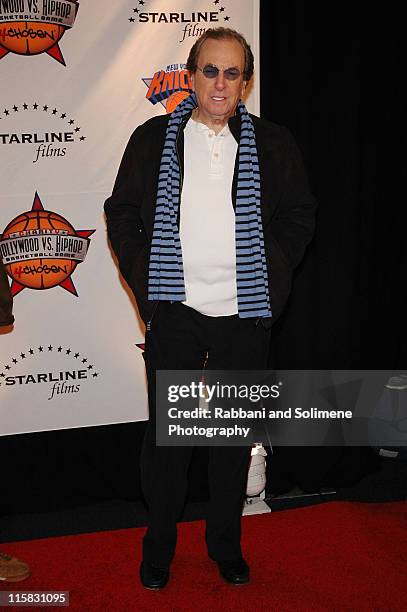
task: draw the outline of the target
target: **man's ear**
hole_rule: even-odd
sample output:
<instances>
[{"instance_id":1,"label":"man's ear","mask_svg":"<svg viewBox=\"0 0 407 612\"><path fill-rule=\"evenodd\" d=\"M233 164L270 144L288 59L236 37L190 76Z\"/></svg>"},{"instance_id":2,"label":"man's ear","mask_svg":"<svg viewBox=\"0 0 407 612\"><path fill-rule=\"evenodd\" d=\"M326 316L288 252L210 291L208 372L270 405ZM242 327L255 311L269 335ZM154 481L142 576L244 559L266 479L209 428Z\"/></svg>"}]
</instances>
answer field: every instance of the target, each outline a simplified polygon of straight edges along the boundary
<instances>
[{"instance_id":1,"label":"man's ear","mask_svg":"<svg viewBox=\"0 0 407 612\"><path fill-rule=\"evenodd\" d=\"M244 96L244 92L245 92L247 85L247 81L243 81L242 88L242 97Z\"/></svg>"},{"instance_id":2,"label":"man's ear","mask_svg":"<svg viewBox=\"0 0 407 612\"><path fill-rule=\"evenodd\" d=\"M189 75L192 86L193 91L195 91L195 73L189 71Z\"/></svg>"}]
</instances>

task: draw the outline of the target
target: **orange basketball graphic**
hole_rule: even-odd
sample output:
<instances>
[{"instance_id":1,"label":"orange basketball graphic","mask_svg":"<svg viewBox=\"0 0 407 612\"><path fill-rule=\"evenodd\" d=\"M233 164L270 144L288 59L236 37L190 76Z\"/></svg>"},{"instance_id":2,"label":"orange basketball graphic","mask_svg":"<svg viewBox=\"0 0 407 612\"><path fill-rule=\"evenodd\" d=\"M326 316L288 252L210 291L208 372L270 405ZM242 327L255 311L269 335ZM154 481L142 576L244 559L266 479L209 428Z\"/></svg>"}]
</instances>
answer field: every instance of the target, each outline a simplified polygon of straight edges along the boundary
<instances>
[{"instance_id":1,"label":"orange basketball graphic","mask_svg":"<svg viewBox=\"0 0 407 612\"><path fill-rule=\"evenodd\" d=\"M60 40L67 29L71 29L75 22L79 6L78 0L21 0L0 0L0 60L10 53L27 56L35 56L45 53L63 65L66 66L59 44Z\"/></svg>"},{"instance_id":2,"label":"orange basketball graphic","mask_svg":"<svg viewBox=\"0 0 407 612\"><path fill-rule=\"evenodd\" d=\"M172 113L179 104L186 98L190 95L190 92L186 91L176 91L169 97L167 101L166 108L167 113Z\"/></svg>"},{"instance_id":3,"label":"orange basketball graphic","mask_svg":"<svg viewBox=\"0 0 407 612\"><path fill-rule=\"evenodd\" d=\"M23 22L10 22L5 29L5 35L2 39L1 45L9 51L22 55L35 55L45 52L58 43L64 33L65 28L56 24L27 21Z\"/></svg>"},{"instance_id":4,"label":"orange basketball graphic","mask_svg":"<svg viewBox=\"0 0 407 612\"><path fill-rule=\"evenodd\" d=\"M7 271L12 278L24 286L34 289L47 289L58 285L71 275L76 267L77 262L70 260L54 258L40 258L23 260L6 266ZM46 230L58 230L65 235L76 235L75 230L69 222L58 214L44 210L25 212L13 220L6 228L1 239L9 238L11 234L33 230L42 230L42 234L46 236ZM28 249L35 250L37 242L42 236L33 234L26 238Z\"/></svg>"},{"instance_id":5,"label":"orange basketball graphic","mask_svg":"<svg viewBox=\"0 0 407 612\"><path fill-rule=\"evenodd\" d=\"M8 273L12 280L11 290L13 297L26 288L41 290L60 286L72 294L77 295L71 276L78 264L85 259L89 243L89 238L96 230L77 230L62 216L54 212L45 210L36 192L31 210L20 214L11 221L0 236L0 255Z\"/></svg>"}]
</instances>

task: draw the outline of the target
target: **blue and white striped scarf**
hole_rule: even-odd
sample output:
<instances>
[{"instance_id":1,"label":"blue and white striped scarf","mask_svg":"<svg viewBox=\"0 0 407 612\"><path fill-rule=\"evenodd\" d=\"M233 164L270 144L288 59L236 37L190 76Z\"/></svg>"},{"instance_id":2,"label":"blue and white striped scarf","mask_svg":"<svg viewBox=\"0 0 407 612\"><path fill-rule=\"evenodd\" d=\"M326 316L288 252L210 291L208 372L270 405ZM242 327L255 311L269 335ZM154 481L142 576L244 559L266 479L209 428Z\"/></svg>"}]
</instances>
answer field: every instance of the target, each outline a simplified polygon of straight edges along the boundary
<instances>
[{"instance_id":1,"label":"blue and white striped scarf","mask_svg":"<svg viewBox=\"0 0 407 612\"><path fill-rule=\"evenodd\" d=\"M267 270L261 214L260 174L253 122L244 104L240 102L237 107L241 120L241 130L238 151L238 174L235 216L237 296L239 318L271 317ZM179 105L170 116L161 161L159 176L156 207L149 268L148 299L154 301L159 300L186 301L181 245L177 221L180 198L180 171L176 146L179 131L184 117L196 107L196 98L193 93Z\"/></svg>"}]
</instances>

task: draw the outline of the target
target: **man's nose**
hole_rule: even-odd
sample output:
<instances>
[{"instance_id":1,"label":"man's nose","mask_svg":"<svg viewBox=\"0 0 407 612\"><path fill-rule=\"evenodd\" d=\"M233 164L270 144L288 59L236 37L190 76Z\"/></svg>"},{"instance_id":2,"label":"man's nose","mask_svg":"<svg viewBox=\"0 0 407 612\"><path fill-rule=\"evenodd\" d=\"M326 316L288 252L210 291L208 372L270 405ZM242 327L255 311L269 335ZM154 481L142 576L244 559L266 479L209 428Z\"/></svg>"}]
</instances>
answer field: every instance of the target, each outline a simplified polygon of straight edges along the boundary
<instances>
[{"instance_id":1,"label":"man's nose","mask_svg":"<svg viewBox=\"0 0 407 612\"><path fill-rule=\"evenodd\" d=\"M219 71L215 81L215 86L217 90L223 90L225 86L225 78L224 73L223 71Z\"/></svg>"}]
</instances>

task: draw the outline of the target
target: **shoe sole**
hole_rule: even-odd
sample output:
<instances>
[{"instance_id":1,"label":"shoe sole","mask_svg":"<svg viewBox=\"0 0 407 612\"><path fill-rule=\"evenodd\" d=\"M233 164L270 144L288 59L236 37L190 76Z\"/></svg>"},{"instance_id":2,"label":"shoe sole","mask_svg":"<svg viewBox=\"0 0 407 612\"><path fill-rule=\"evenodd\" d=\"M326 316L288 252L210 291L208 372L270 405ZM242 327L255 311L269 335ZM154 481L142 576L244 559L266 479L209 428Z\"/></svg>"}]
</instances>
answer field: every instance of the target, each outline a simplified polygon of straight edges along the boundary
<instances>
[{"instance_id":1,"label":"shoe sole","mask_svg":"<svg viewBox=\"0 0 407 612\"><path fill-rule=\"evenodd\" d=\"M20 582L27 579L31 575L29 571L28 573L21 575L13 577L3 578L5 577L0 577L0 582L14 582L12 583Z\"/></svg>"},{"instance_id":2,"label":"shoe sole","mask_svg":"<svg viewBox=\"0 0 407 612\"><path fill-rule=\"evenodd\" d=\"M159 591L163 589L166 585L162 587L151 587L143 585L142 586L146 589L152 591Z\"/></svg>"}]
</instances>

